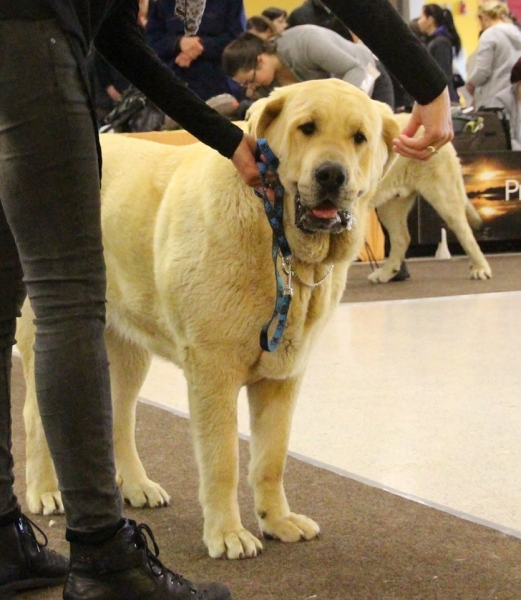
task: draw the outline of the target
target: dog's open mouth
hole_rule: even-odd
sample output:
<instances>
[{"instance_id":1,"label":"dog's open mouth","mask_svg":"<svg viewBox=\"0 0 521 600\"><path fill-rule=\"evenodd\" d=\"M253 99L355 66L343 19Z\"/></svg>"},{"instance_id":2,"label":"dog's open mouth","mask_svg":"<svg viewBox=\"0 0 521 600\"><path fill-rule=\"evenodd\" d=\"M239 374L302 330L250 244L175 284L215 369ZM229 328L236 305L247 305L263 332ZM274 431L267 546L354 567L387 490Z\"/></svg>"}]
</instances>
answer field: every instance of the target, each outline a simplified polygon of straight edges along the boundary
<instances>
[{"instance_id":1,"label":"dog's open mouth","mask_svg":"<svg viewBox=\"0 0 521 600\"><path fill-rule=\"evenodd\" d=\"M317 206L311 208L303 206L299 195L297 195L295 213L295 223L298 228L304 232L309 233L314 233L320 231L326 231L332 233L340 233L345 230L351 230L356 221L350 211L340 211L330 200L326 200Z\"/></svg>"}]
</instances>

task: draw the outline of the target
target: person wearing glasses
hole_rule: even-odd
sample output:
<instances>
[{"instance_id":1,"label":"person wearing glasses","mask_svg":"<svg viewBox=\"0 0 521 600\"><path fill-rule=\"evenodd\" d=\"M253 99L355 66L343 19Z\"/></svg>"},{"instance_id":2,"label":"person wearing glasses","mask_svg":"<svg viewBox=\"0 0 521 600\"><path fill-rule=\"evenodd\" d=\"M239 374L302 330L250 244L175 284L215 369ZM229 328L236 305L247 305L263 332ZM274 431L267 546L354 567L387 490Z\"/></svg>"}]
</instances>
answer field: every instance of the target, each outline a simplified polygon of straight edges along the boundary
<instances>
[{"instance_id":1,"label":"person wearing glasses","mask_svg":"<svg viewBox=\"0 0 521 600\"><path fill-rule=\"evenodd\" d=\"M394 107L394 98L388 98L374 94L376 81L380 74L376 67L375 58L366 46L349 41L333 31L316 25L303 25L290 28L279 35L264 41L254 34L246 32L226 46L223 53L222 62L225 73L251 93L258 87L281 86L303 81L336 77L354 85L373 97Z\"/></svg>"}]
</instances>

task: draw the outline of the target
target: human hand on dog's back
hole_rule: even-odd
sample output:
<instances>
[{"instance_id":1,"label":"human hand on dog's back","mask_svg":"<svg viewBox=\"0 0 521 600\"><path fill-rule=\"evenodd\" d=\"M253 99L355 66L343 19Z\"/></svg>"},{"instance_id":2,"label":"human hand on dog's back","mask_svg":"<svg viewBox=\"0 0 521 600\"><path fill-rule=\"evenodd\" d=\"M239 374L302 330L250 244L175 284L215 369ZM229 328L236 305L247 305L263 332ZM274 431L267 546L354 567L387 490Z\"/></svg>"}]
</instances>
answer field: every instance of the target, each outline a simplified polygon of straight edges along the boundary
<instances>
[{"instance_id":1,"label":"human hand on dog's back","mask_svg":"<svg viewBox=\"0 0 521 600\"><path fill-rule=\"evenodd\" d=\"M453 139L453 131L450 100L448 88L445 88L443 92L430 103L421 105L415 102L410 120L398 138L393 141L394 150L405 157L426 160L430 159L435 153L432 149L438 149ZM424 129L418 137L414 136L422 124Z\"/></svg>"}]
</instances>

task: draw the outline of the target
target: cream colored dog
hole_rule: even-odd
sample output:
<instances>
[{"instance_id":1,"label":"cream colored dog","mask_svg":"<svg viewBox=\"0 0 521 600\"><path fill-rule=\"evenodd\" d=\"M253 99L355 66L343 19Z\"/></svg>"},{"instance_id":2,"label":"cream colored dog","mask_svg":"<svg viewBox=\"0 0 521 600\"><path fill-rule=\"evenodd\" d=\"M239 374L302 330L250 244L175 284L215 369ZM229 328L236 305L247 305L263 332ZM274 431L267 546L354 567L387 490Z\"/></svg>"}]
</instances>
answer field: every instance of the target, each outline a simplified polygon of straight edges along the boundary
<instances>
[{"instance_id":1,"label":"cream colored dog","mask_svg":"<svg viewBox=\"0 0 521 600\"><path fill-rule=\"evenodd\" d=\"M369 274L369 280L373 282L388 282L397 274L403 261L410 242L407 218L417 196L421 195L439 214L456 236L460 244L470 259L470 278L475 279L491 279L492 271L475 238L472 229L479 229L482 220L466 195L460 164L453 145L449 143L443 146L430 160L425 162L399 157L381 182L371 204L376 207L379 218L389 234L390 248L389 257L383 266ZM406 114L395 115L402 129L411 116Z\"/></svg>"},{"instance_id":2,"label":"cream colored dog","mask_svg":"<svg viewBox=\"0 0 521 600\"><path fill-rule=\"evenodd\" d=\"M103 161L102 217L108 281L107 329L106 334L112 381L117 475L123 496L135 506L159 506L169 501L167 493L147 477L136 450L134 434L136 399L154 354L180 365L187 379L193 436L200 477L200 499L204 514L204 540L212 557L242 558L255 556L262 548L261 542L242 526L237 497L238 471L237 398L241 386L247 386L251 419L251 455L249 481L253 489L256 515L262 534L288 542L314 538L320 530L315 521L291 511L282 484L293 409L313 342L339 301L345 286L347 269L363 244L368 202L392 157L392 140L400 131L390 111L350 85L335 79L301 83L279 89L270 96L256 120L254 135L266 138L280 161L278 173L286 192L284 224L293 259L294 292L286 329L279 348L271 353L261 351L258 339L262 327L271 317L275 301L275 273L271 254L272 234L261 200L245 185L230 161L200 143L180 148L116 135L102 135ZM42 431L34 394L32 345L34 335L31 310L27 304L19 324L18 337L28 388L25 410L27 433L27 502L32 513L63 511L55 474Z\"/></svg>"}]
</instances>

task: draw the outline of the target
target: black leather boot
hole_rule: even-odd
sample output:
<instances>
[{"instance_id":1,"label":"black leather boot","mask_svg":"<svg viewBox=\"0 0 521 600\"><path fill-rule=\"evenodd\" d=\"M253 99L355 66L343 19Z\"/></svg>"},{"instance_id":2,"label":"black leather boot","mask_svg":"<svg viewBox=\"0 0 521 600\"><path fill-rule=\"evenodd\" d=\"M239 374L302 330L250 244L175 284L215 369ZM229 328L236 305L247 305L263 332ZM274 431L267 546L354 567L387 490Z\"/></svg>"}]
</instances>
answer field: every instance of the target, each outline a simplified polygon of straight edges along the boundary
<instances>
[{"instance_id":1,"label":"black leather boot","mask_svg":"<svg viewBox=\"0 0 521 600\"><path fill-rule=\"evenodd\" d=\"M159 549L149 527L144 524L138 525L133 521L125 519L125 523L112 539L100 545L71 542L71 565L64 592L64 600L231 600L230 591L222 584L213 582L196 585L167 569L158 559ZM148 538L153 543L154 553L148 548Z\"/></svg>"},{"instance_id":2,"label":"black leather boot","mask_svg":"<svg viewBox=\"0 0 521 600\"><path fill-rule=\"evenodd\" d=\"M12 593L29 589L54 586L64 582L68 571L69 564L67 559L63 556L46 548L47 538L42 530L21 513L15 520L5 525L0 526L0 598L7 597ZM39 543L36 538L33 527L39 531L44 539L43 544Z\"/></svg>"}]
</instances>

